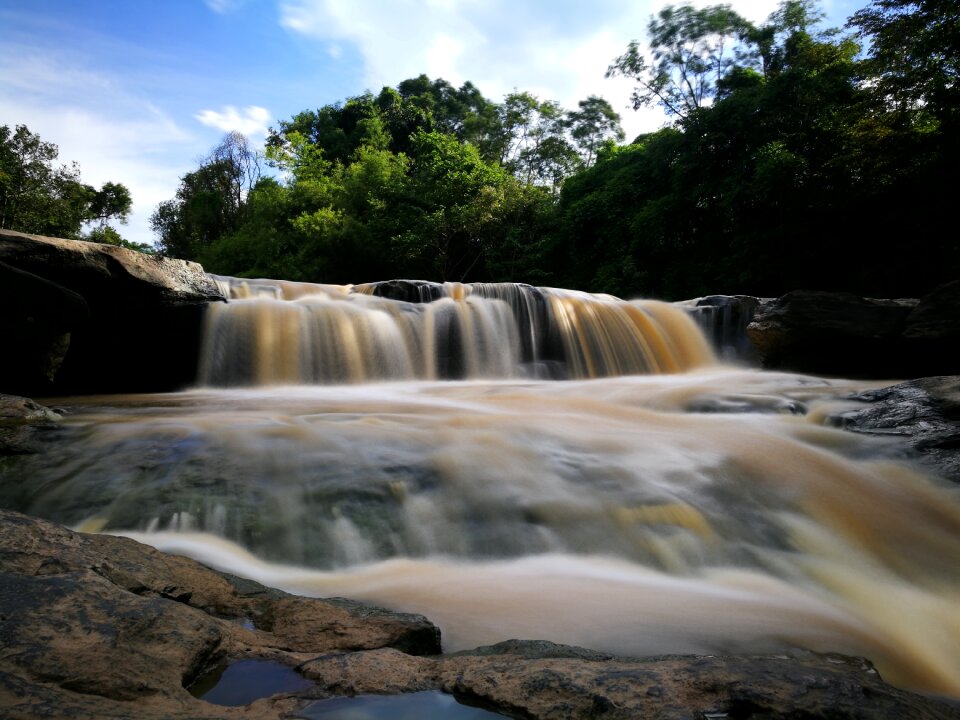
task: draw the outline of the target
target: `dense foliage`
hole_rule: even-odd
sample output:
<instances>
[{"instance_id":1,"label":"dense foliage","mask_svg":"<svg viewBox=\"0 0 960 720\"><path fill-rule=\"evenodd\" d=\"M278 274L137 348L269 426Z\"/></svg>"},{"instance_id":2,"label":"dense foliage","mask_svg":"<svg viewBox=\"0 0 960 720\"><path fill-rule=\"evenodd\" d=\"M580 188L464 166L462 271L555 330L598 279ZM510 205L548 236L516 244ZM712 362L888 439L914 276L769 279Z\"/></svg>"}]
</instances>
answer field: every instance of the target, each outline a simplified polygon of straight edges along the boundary
<instances>
[{"instance_id":1,"label":"dense foliage","mask_svg":"<svg viewBox=\"0 0 960 720\"><path fill-rule=\"evenodd\" d=\"M161 253L200 261L213 273L347 283L397 277L443 280L527 281L616 294L674 299L714 292L776 295L802 286L880 296L917 295L960 275L960 249L951 216L957 185L953 178L960 154L960 8L943 0L877 0L851 17L845 30L824 30L812 0L785 0L765 24L753 25L726 6L668 5L649 21L646 46L632 41L607 72L634 80L633 106L661 106L670 124L625 144L617 112L600 96L589 96L572 110L517 90L496 104L468 82L459 87L422 76L279 121L261 153L233 132L182 179L175 197L161 204L151 218ZM123 186L108 183L99 191L80 183L76 168L55 168L56 148L21 128L0 130L0 222L7 227L74 238L94 221L88 239L124 243L105 220L125 217L130 199Z\"/></svg>"},{"instance_id":2,"label":"dense foliage","mask_svg":"<svg viewBox=\"0 0 960 720\"><path fill-rule=\"evenodd\" d=\"M131 206L130 191L121 183L105 182L99 190L80 181L80 172L76 163L66 166L54 166L59 154L57 146L42 139L22 124L13 128L0 125L0 227L28 233L68 238L83 239L142 249L149 247L125 241L109 223L113 220L126 222Z\"/></svg>"}]
</instances>

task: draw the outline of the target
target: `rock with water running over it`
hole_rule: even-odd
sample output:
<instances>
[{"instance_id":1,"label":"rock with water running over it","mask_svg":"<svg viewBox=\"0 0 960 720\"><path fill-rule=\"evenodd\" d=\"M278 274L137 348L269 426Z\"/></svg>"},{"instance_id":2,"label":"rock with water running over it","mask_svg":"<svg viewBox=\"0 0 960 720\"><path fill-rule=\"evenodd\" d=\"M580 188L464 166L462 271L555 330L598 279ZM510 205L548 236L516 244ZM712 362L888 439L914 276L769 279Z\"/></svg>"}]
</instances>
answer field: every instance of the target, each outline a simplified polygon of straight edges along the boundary
<instances>
[{"instance_id":1,"label":"rock with water running over it","mask_svg":"<svg viewBox=\"0 0 960 720\"><path fill-rule=\"evenodd\" d=\"M25 290L16 303L6 302L2 326L6 349L0 381L0 392L39 395L102 392L166 391L179 388L195 379L203 310L207 303L225 299L216 285L196 263L153 256L109 245L29 235L0 229L0 259L5 289L10 278Z\"/></svg>"},{"instance_id":2,"label":"rock with water running over it","mask_svg":"<svg viewBox=\"0 0 960 720\"><path fill-rule=\"evenodd\" d=\"M440 655L439 632L425 618L373 608L350 601L300 598L209 569L189 559L164 554L126 538L78 533L16 513L0 512L0 716L14 720L52 717L157 720L170 717L267 719L297 717L312 701L342 695L443 691L510 717L541 718L723 717L750 718L911 718L915 720L959 720L960 710L886 685L867 662L855 659L799 653L791 657L677 657L632 659L544 642L513 641L452 655ZM314 686L254 700L244 707L225 707L198 700L185 688L208 670L229 660L261 660L297 669Z\"/></svg>"},{"instance_id":3,"label":"rock with water running over it","mask_svg":"<svg viewBox=\"0 0 960 720\"><path fill-rule=\"evenodd\" d=\"M863 403L861 407L846 410L828 417L828 422L853 432L902 437L905 454L915 458L941 477L960 483L960 375L923 378L888 387L862 392L850 398Z\"/></svg>"}]
</instances>

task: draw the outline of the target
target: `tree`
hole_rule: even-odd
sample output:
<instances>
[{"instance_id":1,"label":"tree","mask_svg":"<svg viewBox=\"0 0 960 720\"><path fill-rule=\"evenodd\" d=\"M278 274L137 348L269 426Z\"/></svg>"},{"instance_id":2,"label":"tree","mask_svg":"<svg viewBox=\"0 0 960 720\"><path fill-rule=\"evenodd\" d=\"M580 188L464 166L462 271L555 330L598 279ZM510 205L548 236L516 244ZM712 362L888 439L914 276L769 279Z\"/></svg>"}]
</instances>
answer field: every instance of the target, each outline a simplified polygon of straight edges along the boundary
<instances>
[{"instance_id":1,"label":"tree","mask_svg":"<svg viewBox=\"0 0 960 720\"><path fill-rule=\"evenodd\" d=\"M76 163L66 166L54 166L60 152L55 144L46 142L23 125L18 125L12 132L9 126L0 126L0 226L25 232L68 238L79 238L84 224L97 221L102 226L115 219L125 223L130 211L131 199L129 191L123 184L107 182L98 190L80 181L80 170Z\"/></svg>"},{"instance_id":2,"label":"tree","mask_svg":"<svg viewBox=\"0 0 960 720\"><path fill-rule=\"evenodd\" d=\"M848 27L856 28L860 37L869 42L869 55L863 67L878 96L890 107L901 113L922 113L955 127L960 120L960 7L952 0L874 0L869 6L858 11L850 19Z\"/></svg>"},{"instance_id":3,"label":"tree","mask_svg":"<svg viewBox=\"0 0 960 720\"><path fill-rule=\"evenodd\" d=\"M567 112L565 122L571 136L579 148L585 168L593 165L602 146L611 141L622 141L625 136L620 124L620 116L605 99L592 95L578 103L579 110Z\"/></svg>"},{"instance_id":4,"label":"tree","mask_svg":"<svg viewBox=\"0 0 960 720\"><path fill-rule=\"evenodd\" d=\"M221 236L235 229L239 225L249 191L260 178L260 155L250 148L246 139L241 133L228 133L201 163L198 169L183 176L175 197L160 204L150 218L151 227L159 237L161 253L169 256L195 260Z\"/></svg>"},{"instance_id":5,"label":"tree","mask_svg":"<svg viewBox=\"0 0 960 720\"><path fill-rule=\"evenodd\" d=\"M753 30L749 22L733 11L729 5L718 5L700 9L685 4L666 6L647 24L652 61L645 57L638 42L632 40L624 54L616 58L605 73L607 77L623 76L635 80L638 84L632 94L633 108L637 109L656 103L668 113L682 120L712 101L722 80L746 50L741 44Z\"/></svg>"}]
</instances>

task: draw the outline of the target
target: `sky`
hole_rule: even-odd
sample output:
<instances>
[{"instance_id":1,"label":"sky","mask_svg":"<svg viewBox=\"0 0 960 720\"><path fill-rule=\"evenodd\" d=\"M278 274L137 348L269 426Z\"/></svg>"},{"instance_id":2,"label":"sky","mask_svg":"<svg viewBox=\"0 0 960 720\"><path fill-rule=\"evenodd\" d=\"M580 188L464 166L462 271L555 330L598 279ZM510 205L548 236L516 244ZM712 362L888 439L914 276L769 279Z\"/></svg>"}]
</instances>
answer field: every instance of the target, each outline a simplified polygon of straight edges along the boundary
<instances>
[{"instance_id":1,"label":"sky","mask_svg":"<svg viewBox=\"0 0 960 720\"><path fill-rule=\"evenodd\" d=\"M605 97L620 114L628 138L662 126L666 120L657 109L631 110L629 81L604 78L605 70L633 39L643 42L646 23L668 0L0 0L0 125L23 125L59 147L61 163L78 162L83 182L99 187L106 181L123 183L132 191L133 207L128 225L117 227L127 240L154 243L148 219L159 203L174 197L181 177L194 169L227 132L237 129L261 147L270 127L295 115L425 74L458 85L469 80L494 102L516 89L573 109L590 94ZM866 1L828 0L821 5L830 26L839 26ZM777 0L731 0L734 8L750 20L761 22L776 8Z\"/></svg>"}]
</instances>

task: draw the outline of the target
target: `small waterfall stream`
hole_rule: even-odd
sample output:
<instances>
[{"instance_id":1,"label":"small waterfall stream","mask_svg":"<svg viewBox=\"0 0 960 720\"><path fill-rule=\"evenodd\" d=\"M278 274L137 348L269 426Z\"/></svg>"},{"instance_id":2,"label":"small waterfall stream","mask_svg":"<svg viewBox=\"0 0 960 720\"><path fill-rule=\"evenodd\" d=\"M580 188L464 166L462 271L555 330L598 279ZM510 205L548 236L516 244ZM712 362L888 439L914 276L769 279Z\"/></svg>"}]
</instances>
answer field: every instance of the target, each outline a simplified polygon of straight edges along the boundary
<instances>
[{"instance_id":1,"label":"small waterfall stream","mask_svg":"<svg viewBox=\"0 0 960 720\"><path fill-rule=\"evenodd\" d=\"M915 689L960 697L960 499L958 489L904 462L898 439L866 437L825 426L822 419L845 404L843 397L872 384L720 366L689 316L672 306L515 285L443 285L397 282L350 287L220 279L233 300L211 308L201 388L174 394L60 399L67 414L42 453L0 465L0 505L86 529L127 534L154 545L296 593L348 596L427 615L442 627L445 649L455 650L512 638L545 639L627 654L773 652L797 646L869 657L888 680Z\"/></svg>"}]
</instances>

